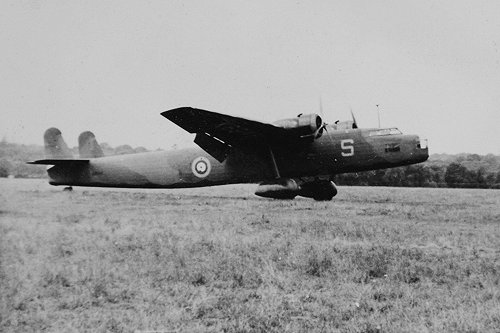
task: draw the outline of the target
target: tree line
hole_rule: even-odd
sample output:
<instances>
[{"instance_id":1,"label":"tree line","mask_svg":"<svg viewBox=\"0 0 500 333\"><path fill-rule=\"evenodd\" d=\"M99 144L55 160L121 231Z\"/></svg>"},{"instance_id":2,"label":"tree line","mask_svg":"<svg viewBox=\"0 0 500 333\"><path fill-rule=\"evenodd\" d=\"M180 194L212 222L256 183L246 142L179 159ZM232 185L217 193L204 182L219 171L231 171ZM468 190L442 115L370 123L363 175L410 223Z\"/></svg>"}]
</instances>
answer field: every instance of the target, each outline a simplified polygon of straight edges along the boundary
<instances>
[{"instance_id":1,"label":"tree line","mask_svg":"<svg viewBox=\"0 0 500 333\"><path fill-rule=\"evenodd\" d=\"M44 158L44 147L37 145L26 145L13 143L9 143L4 138L0 143L0 177L29 178L46 178L46 166L34 165L25 164L28 161L32 161L42 159ZM114 148L106 143L99 144L106 156L126 154L147 152L147 148L141 147L133 148L128 145L121 145ZM78 147L72 147L72 152L75 157L79 157Z\"/></svg>"},{"instance_id":2,"label":"tree line","mask_svg":"<svg viewBox=\"0 0 500 333\"><path fill-rule=\"evenodd\" d=\"M500 189L500 156L496 156L491 154L483 156L476 154L447 155L443 154L439 155L431 155L429 160L424 163L402 167L355 173L350 173L337 175L335 180L338 185L377 186L414 187L440 187L463 188L481 188Z\"/></svg>"},{"instance_id":3,"label":"tree line","mask_svg":"<svg viewBox=\"0 0 500 333\"><path fill-rule=\"evenodd\" d=\"M447 187L470 188L487 188L500 189L500 156L471 154L450 155L446 154L434 154L424 163L402 167L355 173L340 174L335 177L335 182L339 185L380 186L413 187ZM46 178L46 166L27 165L25 162L44 158L44 150L42 146L34 145L24 145L7 142L3 139L0 143L0 177L31 178ZM133 148L128 145L122 145L115 148L103 142L101 146L106 156L144 152L149 151L143 147ZM78 147L73 148L74 156L78 156Z\"/></svg>"}]
</instances>

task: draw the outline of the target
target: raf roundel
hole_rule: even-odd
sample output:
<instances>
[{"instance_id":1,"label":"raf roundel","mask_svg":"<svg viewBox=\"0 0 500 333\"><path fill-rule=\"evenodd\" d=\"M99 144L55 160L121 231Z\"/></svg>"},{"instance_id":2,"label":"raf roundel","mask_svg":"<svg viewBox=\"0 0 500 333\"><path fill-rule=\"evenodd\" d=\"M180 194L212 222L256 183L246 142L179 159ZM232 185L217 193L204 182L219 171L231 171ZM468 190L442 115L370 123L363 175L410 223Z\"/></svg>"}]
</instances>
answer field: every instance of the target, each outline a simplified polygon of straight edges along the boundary
<instances>
[{"instance_id":1,"label":"raf roundel","mask_svg":"<svg viewBox=\"0 0 500 333\"><path fill-rule=\"evenodd\" d=\"M211 169L211 165L209 160L207 158L203 157L199 157L192 161L192 163L191 168L194 175L199 178L203 178L207 177L210 173Z\"/></svg>"}]
</instances>

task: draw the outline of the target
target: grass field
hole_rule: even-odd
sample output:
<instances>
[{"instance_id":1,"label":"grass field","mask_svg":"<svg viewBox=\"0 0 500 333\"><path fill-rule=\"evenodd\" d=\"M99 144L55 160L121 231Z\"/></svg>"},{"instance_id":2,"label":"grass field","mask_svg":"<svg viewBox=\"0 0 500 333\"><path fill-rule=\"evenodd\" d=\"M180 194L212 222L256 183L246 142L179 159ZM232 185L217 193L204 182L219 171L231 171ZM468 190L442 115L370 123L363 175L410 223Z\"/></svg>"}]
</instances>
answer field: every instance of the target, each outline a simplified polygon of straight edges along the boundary
<instances>
[{"instance_id":1,"label":"grass field","mask_svg":"<svg viewBox=\"0 0 500 333\"><path fill-rule=\"evenodd\" d=\"M500 332L500 190L474 190L341 187L333 202L316 202L312 200L274 201L253 196L254 186L231 186L190 190L110 190L77 188L72 192L64 192L39 180L0 180L0 331L121 332L147 331L192 332Z\"/></svg>"}]
</instances>

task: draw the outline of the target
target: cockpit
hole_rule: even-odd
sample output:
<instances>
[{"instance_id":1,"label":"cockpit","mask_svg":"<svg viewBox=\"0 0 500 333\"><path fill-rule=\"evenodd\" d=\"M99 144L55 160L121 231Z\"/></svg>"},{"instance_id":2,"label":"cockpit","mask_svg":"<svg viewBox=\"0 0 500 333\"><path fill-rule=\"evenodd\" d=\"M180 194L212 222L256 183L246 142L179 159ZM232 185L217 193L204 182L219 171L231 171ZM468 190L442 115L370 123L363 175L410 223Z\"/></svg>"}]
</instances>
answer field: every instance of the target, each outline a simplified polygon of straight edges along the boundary
<instances>
[{"instance_id":1,"label":"cockpit","mask_svg":"<svg viewBox=\"0 0 500 333\"><path fill-rule=\"evenodd\" d=\"M385 129L380 129L372 131L369 134L370 137L374 136L378 136L397 135L402 135L402 132L397 128L387 128Z\"/></svg>"}]
</instances>

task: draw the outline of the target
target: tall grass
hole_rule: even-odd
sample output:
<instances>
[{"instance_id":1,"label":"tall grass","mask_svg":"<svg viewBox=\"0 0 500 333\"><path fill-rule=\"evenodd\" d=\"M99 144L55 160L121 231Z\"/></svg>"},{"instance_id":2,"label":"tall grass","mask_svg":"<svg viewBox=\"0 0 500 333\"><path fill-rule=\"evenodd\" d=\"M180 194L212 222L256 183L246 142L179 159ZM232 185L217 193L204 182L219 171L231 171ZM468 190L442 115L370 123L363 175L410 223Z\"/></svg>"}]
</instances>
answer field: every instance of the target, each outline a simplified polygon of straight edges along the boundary
<instances>
[{"instance_id":1,"label":"tall grass","mask_svg":"<svg viewBox=\"0 0 500 333\"><path fill-rule=\"evenodd\" d=\"M4 204L0 208L0 331L97 331L126 332L154 330L190 332L279 332L283 331L420 332L432 331L495 332L500 326L500 195L498 191L474 190L364 188L343 188L333 202L315 202L310 200L272 201L249 196L250 186L180 191L110 191L78 189L71 194L33 182L2 182Z\"/></svg>"}]
</instances>

